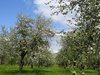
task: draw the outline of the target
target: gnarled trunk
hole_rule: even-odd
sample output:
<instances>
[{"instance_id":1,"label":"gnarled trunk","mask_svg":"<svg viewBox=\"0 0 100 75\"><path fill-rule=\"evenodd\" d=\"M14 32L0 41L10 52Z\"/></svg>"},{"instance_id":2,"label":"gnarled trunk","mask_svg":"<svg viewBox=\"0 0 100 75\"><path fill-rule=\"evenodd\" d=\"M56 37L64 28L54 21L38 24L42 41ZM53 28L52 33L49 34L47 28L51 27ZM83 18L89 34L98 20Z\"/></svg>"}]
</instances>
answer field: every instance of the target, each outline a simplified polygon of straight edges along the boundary
<instances>
[{"instance_id":1,"label":"gnarled trunk","mask_svg":"<svg viewBox=\"0 0 100 75\"><path fill-rule=\"evenodd\" d=\"M21 51L21 56L20 54L21 58L19 64L19 73L21 73L24 65L24 58L27 52L23 51Z\"/></svg>"}]
</instances>

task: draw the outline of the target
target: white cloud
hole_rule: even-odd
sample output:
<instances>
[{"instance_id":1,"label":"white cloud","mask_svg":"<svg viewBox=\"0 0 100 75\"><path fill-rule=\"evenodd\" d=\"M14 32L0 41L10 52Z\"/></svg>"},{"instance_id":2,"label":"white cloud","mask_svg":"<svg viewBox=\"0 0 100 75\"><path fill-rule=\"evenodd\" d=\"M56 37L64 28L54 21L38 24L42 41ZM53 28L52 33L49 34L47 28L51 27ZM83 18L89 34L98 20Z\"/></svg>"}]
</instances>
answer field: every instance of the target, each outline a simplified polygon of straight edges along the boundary
<instances>
[{"instance_id":1,"label":"white cloud","mask_svg":"<svg viewBox=\"0 0 100 75\"><path fill-rule=\"evenodd\" d=\"M55 15L51 16L52 12L56 10L51 10L48 5L46 5L44 4L48 2L48 0L36 0L33 2L37 5L38 9L34 12L37 13L41 13L47 17L51 17L52 19L56 21L60 21L64 19L63 15Z\"/></svg>"},{"instance_id":2,"label":"white cloud","mask_svg":"<svg viewBox=\"0 0 100 75\"><path fill-rule=\"evenodd\" d=\"M55 6L60 4L56 3L55 4L55 0L51 3L48 5L44 4L47 3L51 0L34 0L34 4L38 5L37 6L37 9L34 11L32 11L36 14L42 13L44 16L49 17L53 19L53 21L62 23L62 25L66 25L67 26L66 24L71 25L71 23L66 20L71 20L71 22L75 23L74 24L77 23L73 20L72 19L72 18L75 14L76 13L72 14L70 13L66 16L65 16L61 14L57 15L53 15L51 16L52 13L58 9L55 9L51 10L49 6L50 5L55 5ZM71 26L73 27L74 25ZM69 3L68 2L68 4L69 4Z\"/></svg>"},{"instance_id":3,"label":"white cloud","mask_svg":"<svg viewBox=\"0 0 100 75\"><path fill-rule=\"evenodd\" d=\"M49 50L55 53L59 52L60 48L61 50L60 39L62 37L55 35L50 41L50 49Z\"/></svg>"},{"instance_id":4,"label":"white cloud","mask_svg":"<svg viewBox=\"0 0 100 75\"><path fill-rule=\"evenodd\" d=\"M38 8L34 11L32 11L36 14L42 13L45 17L50 18L52 18L54 22L57 22L67 27L68 28L70 28L66 31L71 30L73 30L71 29L75 26L69 22L71 22L75 24L76 22L73 20L72 19L74 15L75 17L75 11L73 14L69 13L68 14L67 16L62 15L61 13L58 15L53 15L51 16L52 13L58 9L55 9L51 10L49 6L44 4L48 2L51 0L34 0L34 3L37 7ZM59 42L60 42L60 38L62 38L59 36L64 36L64 34L62 33L58 34L57 33L53 39L50 44L51 44L50 50L51 50L55 53L59 51L61 48L61 46ZM50 4L52 5L56 5L54 6L58 5L60 5L54 2L56 0L52 0L54 1ZM67 21L67 20L71 20L71 21ZM69 4L69 3L68 2L68 4Z\"/></svg>"}]
</instances>

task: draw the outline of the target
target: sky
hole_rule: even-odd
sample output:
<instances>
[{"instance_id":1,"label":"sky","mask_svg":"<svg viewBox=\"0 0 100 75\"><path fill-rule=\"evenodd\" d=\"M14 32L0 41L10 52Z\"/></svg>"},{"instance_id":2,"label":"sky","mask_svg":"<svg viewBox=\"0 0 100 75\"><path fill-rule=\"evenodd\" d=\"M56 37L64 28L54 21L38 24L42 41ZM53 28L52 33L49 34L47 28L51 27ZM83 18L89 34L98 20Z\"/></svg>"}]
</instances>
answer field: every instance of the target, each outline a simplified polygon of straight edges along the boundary
<instances>
[{"instance_id":1,"label":"sky","mask_svg":"<svg viewBox=\"0 0 100 75\"><path fill-rule=\"evenodd\" d=\"M4 25L8 28L14 26L16 22L17 18L16 18L18 14L22 13L27 14L34 16L33 13L33 7L30 6L32 5L28 6L27 5L24 1L25 0L0 0L0 25Z\"/></svg>"},{"instance_id":2,"label":"sky","mask_svg":"<svg viewBox=\"0 0 100 75\"><path fill-rule=\"evenodd\" d=\"M14 27L16 23L17 19L17 15L20 14L24 14L28 15L32 17L34 17L38 14L42 13L45 17L50 18L52 18L53 22L53 27L55 30L55 31L59 32L63 30L66 31L68 31L72 29L70 28L69 23L67 23L65 18L68 17L66 18L70 19L74 16L72 15L69 14L69 15L65 17L61 14L57 15L55 15L51 16L52 12L56 10L51 11L49 7L50 6L48 6L43 3L45 3L50 0L0 0L0 27L3 26L5 26L7 28ZM52 43L50 49L54 52L58 52L61 47L59 43L60 35L56 35L53 39L52 37ZM56 3L51 3L54 4Z\"/></svg>"}]
</instances>

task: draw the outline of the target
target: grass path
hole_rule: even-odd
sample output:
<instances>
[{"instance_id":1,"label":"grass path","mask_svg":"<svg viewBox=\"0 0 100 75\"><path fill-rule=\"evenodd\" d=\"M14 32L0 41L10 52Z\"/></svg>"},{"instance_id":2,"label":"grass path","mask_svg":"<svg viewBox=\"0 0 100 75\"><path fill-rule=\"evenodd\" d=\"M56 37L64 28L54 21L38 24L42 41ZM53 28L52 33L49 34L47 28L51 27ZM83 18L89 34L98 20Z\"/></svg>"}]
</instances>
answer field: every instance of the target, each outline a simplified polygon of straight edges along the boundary
<instances>
[{"instance_id":1,"label":"grass path","mask_svg":"<svg viewBox=\"0 0 100 75\"><path fill-rule=\"evenodd\" d=\"M41 68L35 67L32 69L28 66L24 66L24 69L21 75L72 75L70 70L68 69L66 69L66 70L57 66L47 67L39 67ZM14 65L12 66L8 65L10 66L6 65L0 65L0 75L19 75L18 70L18 66ZM85 75L97 75L96 71L90 70L86 70L85 73Z\"/></svg>"}]
</instances>

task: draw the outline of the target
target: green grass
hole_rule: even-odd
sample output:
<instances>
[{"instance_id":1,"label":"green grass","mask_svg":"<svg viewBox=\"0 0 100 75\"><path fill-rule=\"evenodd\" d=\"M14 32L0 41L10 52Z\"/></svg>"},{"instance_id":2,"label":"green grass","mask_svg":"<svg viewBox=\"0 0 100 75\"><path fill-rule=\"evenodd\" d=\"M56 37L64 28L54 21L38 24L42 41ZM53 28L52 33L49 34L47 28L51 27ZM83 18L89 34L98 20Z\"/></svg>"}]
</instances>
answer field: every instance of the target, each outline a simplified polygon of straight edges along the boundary
<instances>
[{"instance_id":1,"label":"green grass","mask_svg":"<svg viewBox=\"0 0 100 75\"><path fill-rule=\"evenodd\" d=\"M21 75L72 75L71 70L67 69L66 70L55 65L56 66L46 67L38 67L40 68L36 67L35 66L32 70L29 66L24 66L24 67L23 71ZM16 65L11 66L9 65L10 66L6 65L0 65L0 75L19 75L18 70L18 66ZM92 70L86 70L85 73L85 75L97 75L96 71Z\"/></svg>"}]
</instances>

